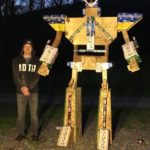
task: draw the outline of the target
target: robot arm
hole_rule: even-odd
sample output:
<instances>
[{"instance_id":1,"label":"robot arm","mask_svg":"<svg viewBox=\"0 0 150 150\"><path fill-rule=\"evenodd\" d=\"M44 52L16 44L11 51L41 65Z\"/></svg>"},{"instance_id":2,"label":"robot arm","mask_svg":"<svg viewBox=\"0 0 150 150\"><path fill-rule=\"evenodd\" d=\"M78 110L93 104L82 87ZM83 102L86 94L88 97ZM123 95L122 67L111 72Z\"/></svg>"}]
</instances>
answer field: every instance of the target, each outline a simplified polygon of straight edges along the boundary
<instances>
[{"instance_id":1,"label":"robot arm","mask_svg":"<svg viewBox=\"0 0 150 150\"><path fill-rule=\"evenodd\" d=\"M124 53L124 57L128 64L127 69L128 67L128 70L132 72L136 72L136 71L140 70L139 64L141 61L141 59L138 53L136 47L137 49L137 43L136 45L135 41L130 41L129 36L127 32L127 30L122 30L122 32L125 42L126 43L122 45L123 53Z\"/></svg>"},{"instance_id":2,"label":"robot arm","mask_svg":"<svg viewBox=\"0 0 150 150\"><path fill-rule=\"evenodd\" d=\"M57 31L55 38L55 39L52 44L53 47L58 48L62 38L63 32L61 31Z\"/></svg>"},{"instance_id":3,"label":"robot arm","mask_svg":"<svg viewBox=\"0 0 150 150\"><path fill-rule=\"evenodd\" d=\"M50 70L52 67L58 55L58 47L61 41L62 35L63 33L58 31L56 34L55 40L53 41L52 46L50 45L49 40L47 43L45 47L42 55L40 59L40 60L42 63L40 67L39 66L38 74L42 76L46 76L49 75Z\"/></svg>"},{"instance_id":4,"label":"robot arm","mask_svg":"<svg viewBox=\"0 0 150 150\"><path fill-rule=\"evenodd\" d=\"M139 13L118 13L118 32L122 32L125 42L124 46L123 44L122 47L124 55L124 57L126 60L128 64L127 68L128 68L129 71L134 72L140 70L139 65L139 64L141 61L140 57L137 51L138 46L136 42L135 44L135 40L134 38L132 42L129 37L127 30L128 31L135 25L143 18L143 15Z\"/></svg>"},{"instance_id":5,"label":"robot arm","mask_svg":"<svg viewBox=\"0 0 150 150\"><path fill-rule=\"evenodd\" d=\"M56 32L57 30L55 38L51 46L49 41L48 41L45 47L42 55L40 59L40 60L42 63L38 71L38 74L42 76L46 76L49 75L50 70L52 67L58 55L58 48L61 41L64 30L64 22L65 16L63 15L59 16L54 15L50 16L44 16L44 21L45 19Z\"/></svg>"}]
</instances>

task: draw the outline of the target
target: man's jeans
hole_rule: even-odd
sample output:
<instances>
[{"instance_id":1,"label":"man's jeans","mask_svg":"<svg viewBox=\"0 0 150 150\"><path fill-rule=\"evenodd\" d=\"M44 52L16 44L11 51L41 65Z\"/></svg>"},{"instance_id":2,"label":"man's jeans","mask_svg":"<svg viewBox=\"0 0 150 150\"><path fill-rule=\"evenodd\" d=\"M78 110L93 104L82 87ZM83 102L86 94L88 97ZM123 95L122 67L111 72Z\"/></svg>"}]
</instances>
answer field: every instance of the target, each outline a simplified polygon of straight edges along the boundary
<instances>
[{"instance_id":1,"label":"man's jeans","mask_svg":"<svg viewBox=\"0 0 150 150\"><path fill-rule=\"evenodd\" d=\"M22 135L26 134L24 132L25 128L25 124L26 108L28 102L29 106L31 119L31 126L32 134L34 135L38 135L38 93L34 93L32 94L31 95L27 97L22 94L17 94L17 102L18 110L17 127L17 134L20 135L20 134Z\"/></svg>"}]
</instances>

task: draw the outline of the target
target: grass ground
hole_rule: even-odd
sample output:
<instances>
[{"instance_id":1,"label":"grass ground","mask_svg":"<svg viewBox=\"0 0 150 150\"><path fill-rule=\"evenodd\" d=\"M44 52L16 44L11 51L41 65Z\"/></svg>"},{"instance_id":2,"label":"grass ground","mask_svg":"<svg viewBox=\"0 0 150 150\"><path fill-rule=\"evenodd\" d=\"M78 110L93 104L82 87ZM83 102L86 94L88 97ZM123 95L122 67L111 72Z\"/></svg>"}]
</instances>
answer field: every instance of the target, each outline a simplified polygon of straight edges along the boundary
<instances>
[{"instance_id":1,"label":"grass ground","mask_svg":"<svg viewBox=\"0 0 150 150\"><path fill-rule=\"evenodd\" d=\"M15 142L14 140L16 133L16 115L17 117L16 108L16 104L2 104L1 102L0 107L0 150L60 150L64 149L69 150L96 150L96 136L97 114L97 110L96 106L84 106L83 111L83 136L79 142L71 145L66 148L61 148L56 146L56 144L59 133L56 129L57 126L63 126L63 112L64 110L62 105L43 105L45 104L40 105L39 113L40 123L40 142L32 142L31 137L30 131L25 140L19 142ZM113 143L110 147L110 150L150 150L150 126L150 109L144 109L114 108L113 111ZM136 139L141 139L145 141L141 144L137 144Z\"/></svg>"}]
</instances>

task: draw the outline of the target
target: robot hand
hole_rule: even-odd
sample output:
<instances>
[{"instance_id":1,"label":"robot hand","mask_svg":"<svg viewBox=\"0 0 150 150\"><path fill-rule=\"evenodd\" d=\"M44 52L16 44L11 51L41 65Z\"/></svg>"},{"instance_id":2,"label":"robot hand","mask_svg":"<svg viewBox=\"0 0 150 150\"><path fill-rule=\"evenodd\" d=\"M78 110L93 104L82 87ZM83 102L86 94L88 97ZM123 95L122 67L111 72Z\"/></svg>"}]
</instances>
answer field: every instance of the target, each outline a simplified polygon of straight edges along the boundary
<instances>
[{"instance_id":1,"label":"robot hand","mask_svg":"<svg viewBox=\"0 0 150 150\"><path fill-rule=\"evenodd\" d=\"M128 66L127 67L129 71L134 72L140 70L139 64L141 61L139 54L137 52L136 47L133 41L131 41L127 43L123 45L122 44L123 54L124 52L124 57L128 63Z\"/></svg>"},{"instance_id":2,"label":"robot hand","mask_svg":"<svg viewBox=\"0 0 150 150\"><path fill-rule=\"evenodd\" d=\"M58 49L54 47L51 46L47 43L45 47L42 55L40 59L40 60L42 63L42 64L39 69L38 72L38 74L42 76L46 76L49 75L50 70L48 69L51 69L53 64L54 64L55 61L57 57L58 53Z\"/></svg>"},{"instance_id":3,"label":"robot hand","mask_svg":"<svg viewBox=\"0 0 150 150\"><path fill-rule=\"evenodd\" d=\"M38 71L38 74L42 76L48 76L50 71L48 68L48 64L46 63L42 63Z\"/></svg>"}]
</instances>

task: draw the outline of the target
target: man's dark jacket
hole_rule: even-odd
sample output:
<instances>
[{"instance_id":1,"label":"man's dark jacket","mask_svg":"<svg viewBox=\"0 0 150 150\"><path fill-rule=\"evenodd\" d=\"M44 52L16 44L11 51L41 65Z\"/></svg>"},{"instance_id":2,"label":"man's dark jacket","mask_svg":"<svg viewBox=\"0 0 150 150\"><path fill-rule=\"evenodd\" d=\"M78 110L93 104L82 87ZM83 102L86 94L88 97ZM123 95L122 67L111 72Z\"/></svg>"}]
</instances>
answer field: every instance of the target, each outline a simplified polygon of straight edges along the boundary
<instances>
[{"instance_id":1,"label":"man's dark jacket","mask_svg":"<svg viewBox=\"0 0 150 150\"><path fill-rule=\"evenodd\" d=\"M13 75L13 79L17 87L17 93L21 93L21 87L26 86L29 88L30 93L36 93L38 92L38 88L39 74L38 76L37 71L38 69L40 64L39 59L35 56L34 52L30 60L28 61L30 62L26 62L26 60L24 58L22 52L21 54L13 59L12 67Z\"/></svg>"}]
</instances>

